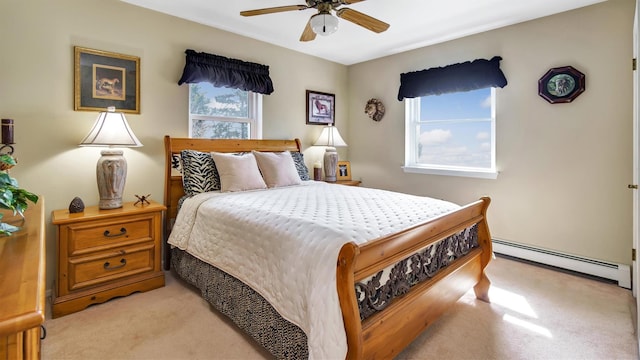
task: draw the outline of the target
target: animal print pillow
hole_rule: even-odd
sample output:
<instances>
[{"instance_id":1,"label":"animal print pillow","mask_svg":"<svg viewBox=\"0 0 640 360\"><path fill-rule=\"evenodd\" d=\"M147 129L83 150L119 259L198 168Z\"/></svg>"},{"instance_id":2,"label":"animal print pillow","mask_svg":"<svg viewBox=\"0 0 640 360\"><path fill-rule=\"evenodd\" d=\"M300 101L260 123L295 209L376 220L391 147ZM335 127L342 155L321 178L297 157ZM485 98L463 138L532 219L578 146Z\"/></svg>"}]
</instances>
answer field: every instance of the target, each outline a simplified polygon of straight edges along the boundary
<instances>
[{"instance_id":1,"label":"animal print pillow","mask_svg":"<svg viewBox=\"0 0 640 360\"><path fill-rule=\"evenodd\" d=\"M303 154L300 152L291 152L291 155L294 161L296 169L299 175L301 180L305 181L310 180L309 172L304 160Z\"/></svg>"},{"instance_id":2,"label":"animal print pillow","mask_svg":"<svg viewBox=\"0 0 640 360\"><path fill-rule=\"evenodd\" d=\"M209 191L220 190L220 178L214 161L210 153L206 153L193 150L183 150L181 152L183 179L183 187L186 195L190 196Z\"/></svg>"},{"instance_id":3,"label":"animal print pillow","mask_svg":"<svg viewBox=\"0 0 640 360\"><path fill-rule=\"evenodd\" d=\"M182 176L182 165L181 156L178 154L172 153L171 156L171 176Z\"/></svg>"}]
</instances>

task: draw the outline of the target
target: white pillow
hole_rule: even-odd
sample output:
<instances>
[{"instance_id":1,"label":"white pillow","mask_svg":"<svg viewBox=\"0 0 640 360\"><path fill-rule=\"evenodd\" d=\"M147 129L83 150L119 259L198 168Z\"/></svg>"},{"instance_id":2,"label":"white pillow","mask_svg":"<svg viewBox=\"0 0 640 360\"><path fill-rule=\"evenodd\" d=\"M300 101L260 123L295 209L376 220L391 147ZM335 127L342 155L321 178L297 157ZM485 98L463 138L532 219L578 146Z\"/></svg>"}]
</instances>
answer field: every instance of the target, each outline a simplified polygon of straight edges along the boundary
<instances>
[{"instance_id":1,"label":"white pillow","mask_svg":"<svg viewBox=\"0 0 640 360\"><path fill-rule=\"evenodd\" d=\"M269 188L296 185L301 184L301 180L290 152L289 151L281 152L264 152L252 151L255 157L263 178L266 184Z\"/></svg>"},{"instance_id":2,"label":"white pillow","mask_svg":"<svg viewBox=\"0 0 640 360\"><path fill-rule=\"evenodd\" d=\"M254 156L252 153L248 153L240 155L212 152L211 154L214 161L220 177L220 182L221 192L228 192L261 189L266 189L267 187L261 175Z\"/></svg>"}]
</instances>

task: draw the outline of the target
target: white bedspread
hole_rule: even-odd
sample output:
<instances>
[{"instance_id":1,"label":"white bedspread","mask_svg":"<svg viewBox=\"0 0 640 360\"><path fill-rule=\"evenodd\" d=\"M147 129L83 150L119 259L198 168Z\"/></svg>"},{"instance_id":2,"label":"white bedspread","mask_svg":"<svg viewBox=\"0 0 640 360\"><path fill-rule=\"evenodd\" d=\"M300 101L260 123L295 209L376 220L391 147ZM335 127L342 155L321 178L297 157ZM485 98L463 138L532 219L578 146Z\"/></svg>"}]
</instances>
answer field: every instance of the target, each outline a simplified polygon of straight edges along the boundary
<instances>
[{"instance_id":1,"label":"white bedspread","mask_svg":"<svg viewBox=\"0 0 640 360\"><path fill-rule=\"evenodd\" d=\"M299 186L233 193L206 193L195 196L185 201L170 235L169 243L234 276L250 286L268 300L282 316L298 326L307 334L310 359L344 359L347 351L346 337L336 287L336 263L341 245L351 241L359 244L403 229L460 207L452 203L434 199L380 190L308 181Z\"/></svg>"}]
</instances>

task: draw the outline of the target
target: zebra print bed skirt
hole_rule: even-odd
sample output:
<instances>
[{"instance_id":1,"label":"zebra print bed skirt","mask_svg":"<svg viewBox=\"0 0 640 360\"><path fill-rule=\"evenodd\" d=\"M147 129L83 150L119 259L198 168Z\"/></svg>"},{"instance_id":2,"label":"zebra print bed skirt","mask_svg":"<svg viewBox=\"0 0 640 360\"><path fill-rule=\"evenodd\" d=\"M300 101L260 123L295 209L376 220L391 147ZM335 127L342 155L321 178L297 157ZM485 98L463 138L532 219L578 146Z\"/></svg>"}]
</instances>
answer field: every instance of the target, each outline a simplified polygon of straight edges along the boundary
<instances>
[{"instance_id":1,"label":"zebra print bed skirt","mask_svg":"<svg viewBox=\"0 0 640 360\"><path fill-rule=\"evenodd\" d=\"M308 359L308 348L306 335L300 328L283 318L279 314L263 297L241 281L217 268L202 261L177 248L172 248L171 253L171 267L180 277L200 290L203 298L216 309L229 318L243 331L259 343L277 359Z\"/></svg>"}]
</instances>

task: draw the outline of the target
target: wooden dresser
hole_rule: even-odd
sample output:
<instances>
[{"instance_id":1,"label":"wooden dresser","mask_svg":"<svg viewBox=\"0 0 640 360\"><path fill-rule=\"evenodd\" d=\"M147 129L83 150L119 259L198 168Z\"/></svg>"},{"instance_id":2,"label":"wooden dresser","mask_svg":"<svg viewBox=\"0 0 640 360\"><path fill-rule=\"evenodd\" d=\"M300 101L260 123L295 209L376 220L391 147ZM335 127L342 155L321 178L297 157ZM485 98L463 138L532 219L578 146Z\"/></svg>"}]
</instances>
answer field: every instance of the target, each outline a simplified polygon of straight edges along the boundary
<instances>
[{"instance_id":1,"label":"wooden dresser","mask_svg":"<svg viewBox=\"0 0 640 360\"><path fill-rule=\"evenodd\" d=\"M13 216L12 212L1 210L4 215L3 221L22 228L10 236L0 236L0 360L9 359L38 359L40 355L40 327L45 318L45 250L44 211L44 200L41 196L37 204L30 204L25 214L25 222L18 216Z\"/></svg>"},{"instance_id":2,"label":"wooden dresser","mask_svg":"<svg viewBox=\"0 0 640 360\"><path fill-rule=\"evenodd\" d=\"M101 303L118 296L125 296L138 291L145 291L164 286L165 280L161 265L161 227L162 213L166 209L164 205L152 201L149 205L141 206L130 202L117 209L102 210L95 206L86 208L80 213L71 213L67 210L54 210L52 216L52 221L57 227L57 238L58 268L52 304L52 317L54 318L81 310L90 305Z\"/></svg>"}]
</instances>

